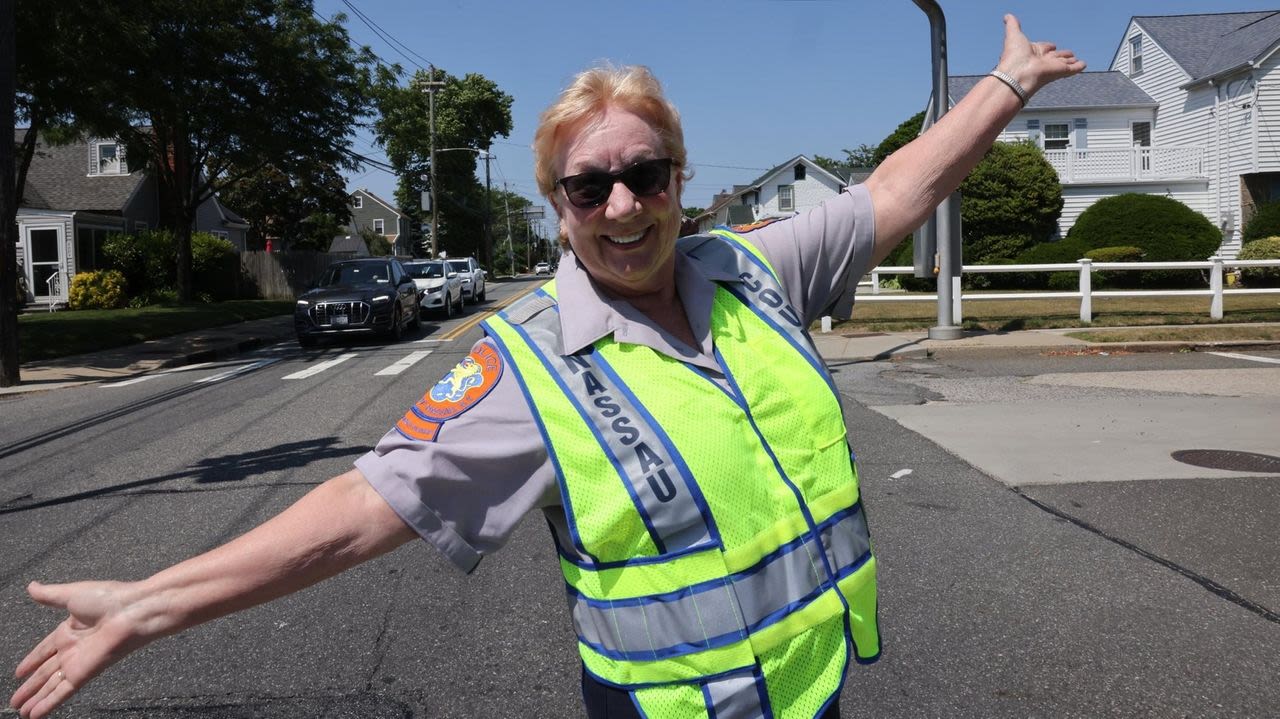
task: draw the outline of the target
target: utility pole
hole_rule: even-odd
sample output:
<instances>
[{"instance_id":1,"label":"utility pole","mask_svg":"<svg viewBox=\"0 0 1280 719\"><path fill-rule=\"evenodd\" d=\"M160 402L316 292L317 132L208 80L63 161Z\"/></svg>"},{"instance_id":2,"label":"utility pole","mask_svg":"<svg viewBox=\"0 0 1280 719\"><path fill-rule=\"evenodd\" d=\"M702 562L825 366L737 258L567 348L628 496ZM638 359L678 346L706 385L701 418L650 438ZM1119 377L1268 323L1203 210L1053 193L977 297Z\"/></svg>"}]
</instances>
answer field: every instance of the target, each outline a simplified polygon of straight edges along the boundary
<instances>
[{"instance_id":1,"label":"utility pole","mask_svg":"<svg viewBox=\"0 0 1280 719\"><path fill-rule=\"evenodd\" d=\"M418 84L428 93L429 101L429 128L430 158L429 177L431 204L431 259L435 259L438 255L438 204L436 192L436 160L435 137L434 103L435 93L446 84L434 80L434 65L429 65L429 80Z\"/></svg>"},{"instance_id":2,"label":"utility pole","mask_svg":"<svg viewBox=\"0 0 1280 719\"><path fill-rule=\"evenodd\" d=\"M508 257L510 269L512 276L516 275L515 270L513 252L512 246L513 242L513 238L511 224L511 212L509 206L509 196L506 182L503 183L504 195L504 205L507 228L508 250Z\"/></svg>"},{"instance_id":3,"label":"utility pole","mask_svg":"<svg viewBox=\"0 0 1280 719\"><path fill-rule=\"evenodd\" d=\"M492 269L492 233L491 222L492 206L490 172L490 162L493 157L492 153L486 148L482 154L485 164L485 175L486 199L484 221L484 236L482 240L481 261L482 266Z\"/></svg>"}]
</instances>

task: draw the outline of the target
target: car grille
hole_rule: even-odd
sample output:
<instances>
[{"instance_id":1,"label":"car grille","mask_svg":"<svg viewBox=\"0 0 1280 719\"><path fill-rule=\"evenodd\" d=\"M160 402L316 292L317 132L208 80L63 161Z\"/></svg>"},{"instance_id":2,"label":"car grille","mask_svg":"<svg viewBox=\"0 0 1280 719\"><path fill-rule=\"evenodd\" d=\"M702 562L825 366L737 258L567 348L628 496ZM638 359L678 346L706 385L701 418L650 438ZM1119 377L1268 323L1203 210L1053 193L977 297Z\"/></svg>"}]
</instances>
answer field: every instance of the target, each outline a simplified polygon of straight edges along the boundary
<instances>
[{"instance_id":1,"label":"car grille","mask_svg":"<svg viewBox=\"0 0 1280 719\"><path fill-rule=\"evenodd\" d=\"M368 321L371 309L369 304L361 301L352 301L348 302L324 302L313 305L309 310L310 317L314 324L321 326L333 326L335 317L347 317L345 324L354 325L364 324Z\"/></svg>"}]
</instances>

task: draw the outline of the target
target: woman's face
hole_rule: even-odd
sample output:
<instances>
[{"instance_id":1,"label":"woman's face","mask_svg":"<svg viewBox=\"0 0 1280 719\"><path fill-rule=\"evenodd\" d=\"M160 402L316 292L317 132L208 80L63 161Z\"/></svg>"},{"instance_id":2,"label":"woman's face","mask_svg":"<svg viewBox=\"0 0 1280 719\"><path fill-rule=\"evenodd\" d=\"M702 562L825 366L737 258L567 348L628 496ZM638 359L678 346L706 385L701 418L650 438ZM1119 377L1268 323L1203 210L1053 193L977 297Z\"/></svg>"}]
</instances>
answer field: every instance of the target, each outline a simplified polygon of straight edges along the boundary
<instances>
[{"instance_id":1,"label":"woman's face","mask_svg":"<svg viewBox=\"0 0 1280 719\"><path fill-rule=\"evenodd\" d=\"M596 207L582 209L569 202L562 186L558 184L551 197L574 254L596 281L619 296L630 297L658 292L674 285L674 249L682 218L679 199L682 182L679 169L673 167L666 189L658 194L645 197L636 196L622 181L615 182L607 199ZM626 110L609 107L604 113L571 129L559 152L557 165L559 178L590 172L617 173L639 162L669 157L657 133L644 119Z\"/></svg>"}]
</instances>

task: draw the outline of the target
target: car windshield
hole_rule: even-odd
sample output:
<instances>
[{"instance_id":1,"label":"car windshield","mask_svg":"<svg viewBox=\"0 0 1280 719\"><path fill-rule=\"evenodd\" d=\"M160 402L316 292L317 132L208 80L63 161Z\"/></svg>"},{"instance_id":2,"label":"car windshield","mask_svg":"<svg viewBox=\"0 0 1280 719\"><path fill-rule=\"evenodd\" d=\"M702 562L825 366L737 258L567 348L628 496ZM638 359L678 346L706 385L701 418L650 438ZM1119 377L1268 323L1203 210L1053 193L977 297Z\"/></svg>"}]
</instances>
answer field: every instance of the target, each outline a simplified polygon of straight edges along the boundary
<instances>
[{"instance_id":1,"label":"car windshield","mask_svg":"<svg viewBox=\"0 0 1280 719\"><path fill-rule=\"evenodd\" d=\"M320 282L320 286L372 284L389 282L389 266L385 263L347 263L333 265L328 268Z\"/></svg>"},{"instance_id":2,"label":"car windshield","mask_svg":"<svg viewBox=\"0 0 1280 719\"><path fill-rule=\"evenodd\" d=\"M427 263L418 263L405 266L410 276L417 279L425 279L440 278L444 276L443 263L437 262L431 262Z\"/></svg>"},{"instance_id":3,"label":"car windshield","mask_svg":"<svg viewBox=\"0 0 1280 719\"><path fill-rule=\"evenodd\" d=\"M452 271L457 272L469 272L468 262L464 260L450 260L448 263Z\"/></svg>"}]
</instances>

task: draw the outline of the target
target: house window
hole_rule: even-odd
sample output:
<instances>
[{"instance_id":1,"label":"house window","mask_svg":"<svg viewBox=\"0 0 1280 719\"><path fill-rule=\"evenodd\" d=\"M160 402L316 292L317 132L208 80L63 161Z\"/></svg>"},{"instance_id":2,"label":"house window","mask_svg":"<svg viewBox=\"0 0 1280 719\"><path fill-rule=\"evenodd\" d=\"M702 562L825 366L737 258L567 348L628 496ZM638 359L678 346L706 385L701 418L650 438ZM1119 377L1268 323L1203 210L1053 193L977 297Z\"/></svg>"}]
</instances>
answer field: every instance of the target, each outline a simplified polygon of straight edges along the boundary
<instances>
[{"instance_id":1,"label":"house window","mask_svg":"<svg viewBox=\"0 0 1280 719\"><path fill-rule=\"evenodd\" d=\"M802 164L797 164L794 168L794 180L798 182L804 180L806 176L806 167Z\"/></svg>"},{"instance_id":2,"label":"house window","mask_svg":"<svg viewBox=\"0 0 1280 719\"><path fill-rule=\"evenodd\" d=\"M1134 122L1132 125L1132 144L1136 147L1151 147L1151 122Z\"/></svg>"},{"instance_id":3,"label":"house window","mask_svg":"<svg viewBox=\"0 0 1280 719\"><path fill-rule=\"evenodd\" d=\"M134 231L135 233L148 231L149 227L148 223L144 221L135 221L134 226Z\"/></svg>"},{"instance_id":4,"label":"house window","mask_svg":"<svg viewBox=\"0 0 1280 719\"><path fill-rule=\"evenodd\" d=\"M98 142L93 145L94 156L91 165L91 174L104 175L113 175L128 174L123 155L123 150L117 142Z\"/></svg>"},{"instance_id":5,"label":"house window","mask_svg":"<svg viewBox=\"0 0 1280 719\"><path fill-rule=\"evenodd\" d=\"M352 197L352 207L355 209L362 209L363 201L363 197L358 195Z\"/></svg>"},{"instance_id":6,"label":"house window","mask_svg":"<svg viewBox=\"0 0 1280 719\"><path fill-rule=\"evenodd\" d=\"M778 206L780 211L794 211L794 206L793 185L778 185Z\"/></svg>"},{"instance_id":7,"label":"house window","mask_svg":"<svg viewBox=\"0 0 1280 719\"><path fill-rule=\"evenodd\" d=\"M1142 35L1137 35L1129 39L1130 51L1130 76L1140 75L1143 71L1142 58Z\"/></svg>"},{"instance_id":8,"label":"house window","mask_svg":"<svg viewBox=\"0 0 1280 719\"><path fill-rule=\"evenodd\" d=\"M225 240L229 240L229 232L213 230L208 233L218 238Z\"/></svg>"},{"instance_id":9,"label":"house window","mask_svg":"<svg viewBox=\"0 0 1280 719\"><path fill-rule=\"evenodd\" d=\"M1070 126L1066 123L1045 123L1043 129L1043 149L1047 151L1056 150L1066 150L1070 145Z\"/></svg>"},{"instance_id":10,"label":"house window","mask_svg":"<svg viewBox=\"0 0 1280 719\"><path fill-rule=\"evenodd\" d=\"M108 261L104 252L105 241L108 235L119 230L100 228L78 227L76 238L76 271L79 272L103 269L108 266Z\"/></svg>"},{"instance_id":11,"label":"house window","mask_svg":"<svg viewBox=\"0 0 1280 719\"><path fill-rule=\"evenodd\" d=\"M384 229L384 219L374 219L372 224L374 232L381 235L385 234Z\"/></svg>"}]
</instances>

